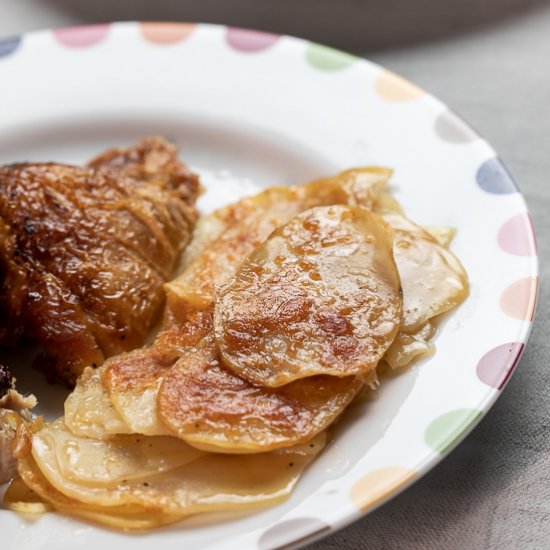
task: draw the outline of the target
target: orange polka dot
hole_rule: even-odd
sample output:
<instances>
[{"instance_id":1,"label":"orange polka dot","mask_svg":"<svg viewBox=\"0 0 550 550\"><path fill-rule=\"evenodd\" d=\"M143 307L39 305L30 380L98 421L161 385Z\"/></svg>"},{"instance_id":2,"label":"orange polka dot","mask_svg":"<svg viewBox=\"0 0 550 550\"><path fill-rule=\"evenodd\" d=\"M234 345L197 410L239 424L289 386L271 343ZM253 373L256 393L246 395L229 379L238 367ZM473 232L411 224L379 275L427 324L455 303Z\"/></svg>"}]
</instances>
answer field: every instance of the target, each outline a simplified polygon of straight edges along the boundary
<instances>
[{"instance_id":1,"label":"orange polka dot","mask_svg":"<svg viewBox=\"0 0 550 550\"><path fill-rule=\"evenodd\" d=\"M388 496L396 492L416 476L416 471L407 468L394 466L379 469L369 473L357 481L353 486L350 493L350 497L352 502L358 509L363 511L372 507Z\"/></svg>"},{"instance_id":2,"label":"orange polka dot","mask_svg":"<svg viewBox=\"0 0 550 550\"><path fill-rule=\"evenodd\" d=\"M503 292L500 299L500 306L503 312L511 317L523 320L533 320L537 296L538 286L538 278L534 277L526 277L516 281L507 287Z\"/></svg>"},{"instance_id":3,"label":"orange polka dot","mask_svg":"<svg viewBox=\"0 0 550 550\"><path fill-rule=\"evenodd\" d=\"M153 43L160 45L166 45L178 43L186 39L192 34L196 27L196 24L188 23L164 23L147 22L143 23L140 23L140 32L145 39Z\"/></svg>"},{"instance_id":4,"label":"orange polka dot","mask_svg":"<svg viewBox=\"0 0 550 550\"><path fill-rule=\"evenodd\" d=\"M386 100L394 102L402 102L414 100L426 94L425 91L405 79L390 71L384 70L378 76L374 84L375 90L379 96Z\"/></svg>"}]
</instances>

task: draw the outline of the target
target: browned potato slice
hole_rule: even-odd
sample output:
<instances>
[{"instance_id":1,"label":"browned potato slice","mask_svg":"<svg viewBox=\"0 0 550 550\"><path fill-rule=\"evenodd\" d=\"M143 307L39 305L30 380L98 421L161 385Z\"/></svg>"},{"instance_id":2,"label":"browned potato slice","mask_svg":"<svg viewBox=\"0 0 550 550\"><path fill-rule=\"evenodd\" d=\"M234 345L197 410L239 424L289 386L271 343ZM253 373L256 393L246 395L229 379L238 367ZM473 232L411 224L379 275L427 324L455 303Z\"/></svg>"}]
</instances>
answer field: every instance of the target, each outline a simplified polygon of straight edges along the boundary
<instances>
[{"instance_id":1,"label":"browned potato slice","mask_svg":"<svg viewBox=\"0 0 550 550\"><path fill-rule=\"evenodd\" d=\"M403 292L403 321L399 332L412 335L420 332L429 320L455 307L468 296L468 287L467 276L461 264L453 254L438 244L435 238L418 226L399 214L385 214L384 218L395 232L394 255L400 275Z\"/></svg>"},{"instance_id":2,"label":"browned potato slice","mask_svg":"<svg viewBox=\"0 0 550 550\"><path fill-rule=\"evenodd\" d=\"M108 437L113 434L133 433L112 404L108 394L104 390L101 380L101 370L88 367L79 378L74 390L65 401L65 422L68 428L75 434L98 439Z\"/></svg>"},{"instance_id":3,"label":"browned potato slice","mask_svg":"<svg viewBox=\"0 0 550 550\"><path fill-rule=\"evenodd\" d=\"M165 285L168 302L165 325L171 325L173 316L184 318L186 311L183 305L187 302L191 309L204 308L213 300L214 287L232 276L244 258L255 248L264 242L273 230L289 221L292 217L312 207L337 204L347 204L371 207L391 176L392 171L386 168L370 167L348 170L335 176L292 187L272 187L256 195L229 205L201 218L196 227L192 241L185 252L181 266L182 274L173 281ZM175 300L175 307L170 307Z\"/></svg>"},{"instance_id":4,"label":"browned potato slice","mask_svg":"<svg viewBox=\"0 0 550 550\"><path fill-rule=\"evenodd\" d=\"M254 250L231 279L220 288L215 307L215 338L224 363L236 373L255 384L276 387L298 379L321 374L342 377L352 375L365 376L375 367L396 336L401 320L401 292L398 272L392 254L393 234L381 217L361 207L345 206L316 207L296 216L288 224L275 230L266 242Z\"/></svg>"},{"instance_id":5,"label":"browned potato slice","mask_svg":"<svg viewBox=\"0 0 550 550\"><path fill-rule=\"evenodd\" d=\"M103 486L89 482L88 475L81 477L86 468L92 465L86 454L89 440L71 435L62 422L54 429L48 425L33 436L32 457L51 488L40 485L40 495L59 509L69 507L95 513L108 514L112 509L114 514L134 516L147 509L153 516L157 513L180 517L199 512L257 507L277 502L288 496L303 470L324 447L325 438L322 434L306 445L268 453L238 456L214 454L204 454L195 460L182 465L178 456L166 456L167 468L162 472L132 479L125 479L112 486ZM118 461L128 461L127 470L135 460L134 450L127 447L122 451L120 447L120 436L109 440L98 440L94 443L104 447L102 454ZM35 478L36 474L28 457L19 457L19 474L32 489L39 485ZM70 461L61 470L56 449L60 445L67 445L70 440L73 444L74 450ZM162 438L147 438L159 454L165 443ZM63 429L68 434L60 439Z\"/></svg>"},{"instance_id":6,"label":"browned potato slice","mask_svg":"<svg viewBox=\"0 0 550 550\"><path fill-rule=\"evenodd\" d=\"M187 354L165 377L160 387L158 398L158 414L174 433L192 445L204 450L229 453L246 453L263 452L308 441L315 435L329 426L351 401L363 384L357 377L340 378L328 376L317 376L297 381L277 389L257 387L220 364L213 336L205 338L196 351Z\"/></svg>"}]
</instances>

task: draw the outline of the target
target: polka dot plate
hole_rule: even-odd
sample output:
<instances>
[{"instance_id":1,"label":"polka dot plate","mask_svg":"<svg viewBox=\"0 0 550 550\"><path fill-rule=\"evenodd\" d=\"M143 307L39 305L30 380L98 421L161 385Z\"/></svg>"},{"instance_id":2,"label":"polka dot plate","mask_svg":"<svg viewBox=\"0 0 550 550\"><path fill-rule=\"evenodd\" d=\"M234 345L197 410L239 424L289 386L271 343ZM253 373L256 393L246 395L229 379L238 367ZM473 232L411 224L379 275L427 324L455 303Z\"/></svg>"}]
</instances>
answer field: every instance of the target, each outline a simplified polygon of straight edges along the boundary
<instances>
[{"instance_id":1,"label":"polka dot plate","mask_svg":"<svg viewBox=\"0 0 550 550\"><path fill-rule=\"evenodd\" d=\"M441 322L436 340L437 352L427 361L383 381L375 399L355 404L336 427L333 442L305 474L289 501L252 514L195 517L170 528L137 536L115 533L51 513L32 520L1 509L2 548L81 549L111 547L136 550L159 542L165 550L180 548L248 548L266 550L293 548L333 531L373 510L426 473L460 442L498 398L517 363L529 335L537 297L537 267L535 237L525 203L506 167L487 143L452 111L420 88L368 61L307 41L248 30L198 24L123 23L40 32L0 42L0 161L43 160L79 162L109 146L129 144L145 134L162 134L180 145L183 158L202 175L207 191L199 204L204 212L269 185L299 183L354 166L374 164L394 167L393 191L413 220L426 225L449 225L458 229L452 248L468 271L472 294L460 308ZM18 370L22 385L40 395L41 411L52 417L61 412L62 392Z\"/></svg>"}]
</instances>

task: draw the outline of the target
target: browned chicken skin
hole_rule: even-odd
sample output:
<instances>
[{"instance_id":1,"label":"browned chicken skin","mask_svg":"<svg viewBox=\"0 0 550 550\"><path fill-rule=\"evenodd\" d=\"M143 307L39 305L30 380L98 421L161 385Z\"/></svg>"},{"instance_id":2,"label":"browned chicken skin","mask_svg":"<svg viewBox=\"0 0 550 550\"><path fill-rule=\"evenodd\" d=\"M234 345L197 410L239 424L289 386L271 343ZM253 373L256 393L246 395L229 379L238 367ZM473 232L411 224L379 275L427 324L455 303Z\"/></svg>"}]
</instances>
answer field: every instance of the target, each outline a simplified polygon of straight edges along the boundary
<instances>
[{"instance_id":1,"label":"browned chicken skin","mask_svg":"<svg viewBox=\"0 0 550 550\"><path fill-rule=\"evenodd\" d=\"M170 276L180 253L189 240L197 215L194 204L199 192L199 180L177 158L177 149L160 138L149 138L128 149L113 149L94 159L84 167L50 163L5 165L0 168L0 342L12 346L25 334L42 344L43 352L36 364L51 377L72 385L85 366L101 364L105 358L141 345L160 312L165 297L161 286Z\"/></svg>"}]
</instances>

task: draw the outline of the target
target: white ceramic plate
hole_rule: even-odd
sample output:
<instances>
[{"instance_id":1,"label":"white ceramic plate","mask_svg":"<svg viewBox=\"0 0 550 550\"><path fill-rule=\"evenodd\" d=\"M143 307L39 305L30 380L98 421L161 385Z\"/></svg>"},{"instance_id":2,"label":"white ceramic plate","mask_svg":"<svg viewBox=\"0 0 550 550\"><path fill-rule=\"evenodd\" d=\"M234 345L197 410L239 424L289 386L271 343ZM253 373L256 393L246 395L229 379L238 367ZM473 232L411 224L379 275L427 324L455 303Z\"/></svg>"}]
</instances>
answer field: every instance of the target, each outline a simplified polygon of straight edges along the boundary
<instances>
[{"instance_id":1,"label":"white ceramic plate","mask_svg":"<svg viewBox=\"0 0 550 550\"><path fill-rule=\"evenodd\" d=\"M337 429L335 441L306 473L291 498L282 505L248 515L192 518L171 528L140 535L119 534L51 513L32 520L0 509L2 548L69 550L99 548L138 549L161 543L164 549L199 548L290 548L335 530L378 506L427 472L463 438L495 401L518 360L529 333L537 295L537 265L534 237L524 201L508 173L489 145L446 107L419 88L369 62L303 40L217 26L129 23L40 32L0 43L0 162L52 160L78 163L108 147L129 144L146 134L161 134L181 145L182 158L201 174L208 190L200 205L206 211L272 184L294 184L357 165L386 165L395 168L394 192L412 218L422 224L455 226L459 231L452 247L469 272L472 296L442 324L436 340L437 352L432 358L383 383L375 401L354 406ZM63 391L46 386L40 376L20 366L17 371L23 388L38 393L43 411L50 416L60 413Z\"/></svg>"}]
</instances>

